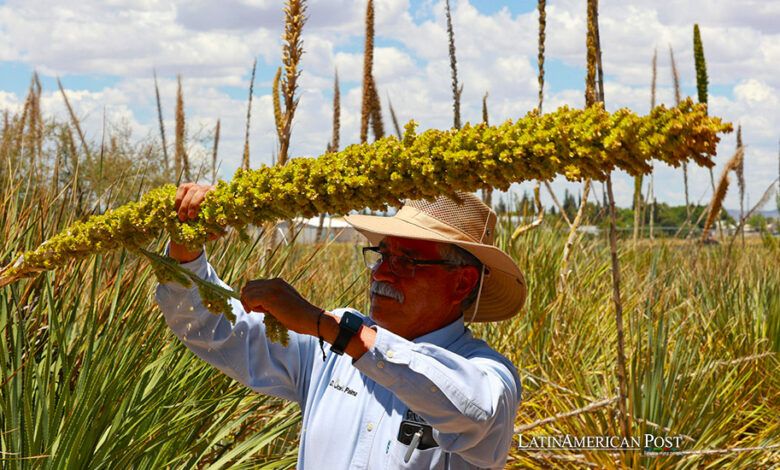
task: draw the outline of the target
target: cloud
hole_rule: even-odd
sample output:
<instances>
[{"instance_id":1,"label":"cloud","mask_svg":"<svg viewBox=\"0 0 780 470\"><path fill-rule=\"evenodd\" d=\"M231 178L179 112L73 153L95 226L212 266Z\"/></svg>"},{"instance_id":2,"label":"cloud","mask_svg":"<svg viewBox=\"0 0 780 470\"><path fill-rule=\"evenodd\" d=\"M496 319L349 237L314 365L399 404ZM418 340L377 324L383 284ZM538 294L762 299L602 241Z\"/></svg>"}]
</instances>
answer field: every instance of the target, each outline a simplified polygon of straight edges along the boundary
<instances>
[{"instance_id":1,"label":"cloud","mask_svg":"<svg viewBox=\"0 0 780 470\"><path fill-rule=\"evenodd\" d=\"M138 136L158 133L151 69L157 68L167 130L172 135L177 72L182 74L188 123L193 134L201 129L205 136L221 118L220 155L225 178L240 164L246 119L246 93L251 67L254 56L259 58L250 132L253 165L270 162L277 147L269 85L280 61L283 12L280 2L269 0L227 0L218 4L207 0L81 0L11 0L0 6L0 59L13 64L27 64L46 76L60 75L68 88L71 76L108 76L118 79L102 89L68 90L68 95L92 137L101 133L103 107L108 115L126 121ZM600 13L607 109L626 107L644 114L650 107L650 65L654 47L659 48L657 103L674 103L668 48L673 46L684 94L695 93L691 24L700 23L710 78L710 113L742 125L747 151L746 172L752 191L762 192L775 175L780 89L780 3L753 1L737 3L718 0L707 2L686 0L665 4L631 1L602 3ZM444 1L424 0L414 12L408 0L376 0L376 36L374 71L384 112L385 132L391 132L388 97L402 125L414 117L422 129L452 126L452 93ZM537 11L512 15L506 7L485 15L476 2L453 0L452 7L459 81L464 87L461 103L462 121L482 121L482 98L486 91L491 124L523 116L537 104ZM331 137L333 72L337 66L341 83L342 147L359 139L365 0L311 0L303 36L305 53L301 62L300 99L292 134L291 155L320 155ZM547 4L547 64L558 62L584 77L585 6L578 0L561 0ZM658 164L655 181L657 198L678 204L684 201L681 170ZM545 111L564 105L581 107L584 103L582 86L561 87L548 69ZM691 199L697 200L711 192L709 170L690 167ZM616 173L613 187L619 205L630 205L634 185L629 176ZM715 178L735 147L734 135L724 136L716 159ZM52 112L65 112L58 92L44 92L44 107ZM25 97L0 91L0 107L17 110ZM576 193L582 186L557 179L554 188ZM733 190L726 199L727 208L738 206Z\"/></svg>"}]
</instances>

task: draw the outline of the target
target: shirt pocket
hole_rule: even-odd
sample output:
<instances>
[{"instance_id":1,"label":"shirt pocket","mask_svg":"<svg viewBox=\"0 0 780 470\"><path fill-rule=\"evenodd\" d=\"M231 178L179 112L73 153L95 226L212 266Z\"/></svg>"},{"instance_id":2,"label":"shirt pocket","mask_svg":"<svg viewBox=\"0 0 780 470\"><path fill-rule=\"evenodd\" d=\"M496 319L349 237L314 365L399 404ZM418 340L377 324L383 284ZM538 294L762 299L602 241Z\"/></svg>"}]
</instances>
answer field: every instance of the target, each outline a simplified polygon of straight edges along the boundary
<instances>
[{"instance_id":1,"label":"shirt pocket","mask_svg":"<svg viewBox=\"0 0 780 470\"><path fill-rule=\"evenodd\" d=\"M420 469L445 470L445 454L440 447L436 447L424 450L416 449L412 452L411 456L408 462L404 462L405 456L409 447L394 438L390 445L386 461L385 469Z\"/></svg>"}]
</instances>

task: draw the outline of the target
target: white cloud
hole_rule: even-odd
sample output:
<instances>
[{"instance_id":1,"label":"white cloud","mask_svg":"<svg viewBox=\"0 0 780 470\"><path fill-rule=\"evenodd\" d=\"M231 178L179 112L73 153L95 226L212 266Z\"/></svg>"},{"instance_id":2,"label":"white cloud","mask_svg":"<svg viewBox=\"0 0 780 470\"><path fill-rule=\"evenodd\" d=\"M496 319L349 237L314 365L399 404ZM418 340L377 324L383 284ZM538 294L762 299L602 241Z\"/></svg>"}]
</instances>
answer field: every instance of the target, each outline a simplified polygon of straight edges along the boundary
<instances>
[{"instance_id":1,"label":"white cloud","mask_svg":"<svg viewBox=\"0 0 780 470\"><path fill-rule=\"evenodd\" d=\"M71 75L115 77L115 82L105 89L68 90L69 97L92 137L100 133L104 106L108 116L127 121L138 136L158 133L151 68L157 67L167 130L172 137L177 72L182 74L189 130L212 129L218 117L222 120L221 154L225 178L239 165L243 146L247 96L228 93L224 87L247 88L252 59L259 56L250 134L253 163L269 163L277 145L272 115L270 79L280 63L282 6L279 2L267 0L190 1L134 0L31 1L11 0L0 6L0 60L27 64L47 76L60 75L68 88ZM711 84L710 113L742 125L747 150L746 173L752 191L761 192L776 174L776 148L780 117L777 109L780 93L780 3L759 1L740 2L686 0L668 3L630 1L601 3L600 15L607 107L612 110L625 106L644 114L650 106L650 63L655 45L659 54L657 103L673 103L668 45L672 45L685 93L695 86L692 49L692 23L700 23ZM382 102L386 132L393 130L386 101L390 98L402 126L412 117L424 128L452 126L452 95L444 1L426 0L418 11L410 11L409 0L376 0L376 35L374 72ZM299 93L300 103L293 128L291 155L318 155L331 138L333 70L338 67L341 89L341 147L359 140L365 0L309 1ZM460 82L464 87L461 103L462 121L481 122L482 95L489 91L488 105L491 124L519 118L536 105L537 11L512 16L506 8L486 16L467 0L451 1ZM547 8L547 64L558 61L582 73L576 83L584 83L585 6L578 0L549 1ZM682 203L682 170L658 165L655 182L658 199ZM554 78L548 64L545 111L564 105L583 106L582 85L574 89L549 88ZM711 180L707 169L690 168L691 199L707 198ZM630 205L633 186L628 176L616 174L614 188L619 205ZM733 134L723 138L717 159L716 178L735 145ZM0 90L0 107L17 110L24 97ZM54 112L65 112L58 92L45 92L44 107ZM558 179L553 187L577 192L581 186ZM727 196L726 207L735 207L734 190Z\"/></svg>"}]
</instances>

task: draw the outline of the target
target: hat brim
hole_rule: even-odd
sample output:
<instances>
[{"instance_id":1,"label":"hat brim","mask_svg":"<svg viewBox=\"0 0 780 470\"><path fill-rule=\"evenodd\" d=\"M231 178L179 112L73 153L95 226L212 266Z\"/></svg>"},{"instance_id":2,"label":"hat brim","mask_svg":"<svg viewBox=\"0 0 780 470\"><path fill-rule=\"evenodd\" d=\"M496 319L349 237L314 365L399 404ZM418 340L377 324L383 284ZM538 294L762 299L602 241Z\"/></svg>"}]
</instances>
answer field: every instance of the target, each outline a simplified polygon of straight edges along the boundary
<instances>
[{"instance_id":1,"label":"hat brim","mask_svg":"<svg viewBox=\"0 0 780 470\"><path fill-rule=\"evenodd\" d=\"M436 231L394 216L388 217L361 215L347 215L343 219L366 237L371 244L376 245L385 237L392 236L454 244L468 251L480 260L486 267L478 308L474 321L479 322L501 321L510 318L520 312L527 296L527 286L521 270L512 258L495 246L478 243L455 240ZM472 305L464 314L465 319L470 320L476 305Z\"/></svg>"}]
</instances>

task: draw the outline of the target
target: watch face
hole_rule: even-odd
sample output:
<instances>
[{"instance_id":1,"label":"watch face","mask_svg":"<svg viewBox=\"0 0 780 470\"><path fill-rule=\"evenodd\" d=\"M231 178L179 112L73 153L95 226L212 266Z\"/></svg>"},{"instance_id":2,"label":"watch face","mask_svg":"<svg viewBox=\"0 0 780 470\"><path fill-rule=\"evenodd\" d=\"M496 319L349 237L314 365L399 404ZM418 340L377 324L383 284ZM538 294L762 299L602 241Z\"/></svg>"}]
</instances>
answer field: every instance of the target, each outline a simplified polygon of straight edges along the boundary
<instances>
[{"instance_id":1,"label":"watch face","mask_svg":"<svg viewBox=\"0 0 780 470\"><path fill-rule=\"evenodd\" d=\"M354 332L359 331L362 324L363 323L361 317L353 313L349 312L345 312L343 315L344 322L344 326L350 330Z\"/></svg>"}]
</instances>

